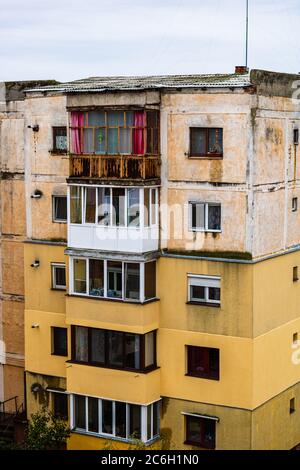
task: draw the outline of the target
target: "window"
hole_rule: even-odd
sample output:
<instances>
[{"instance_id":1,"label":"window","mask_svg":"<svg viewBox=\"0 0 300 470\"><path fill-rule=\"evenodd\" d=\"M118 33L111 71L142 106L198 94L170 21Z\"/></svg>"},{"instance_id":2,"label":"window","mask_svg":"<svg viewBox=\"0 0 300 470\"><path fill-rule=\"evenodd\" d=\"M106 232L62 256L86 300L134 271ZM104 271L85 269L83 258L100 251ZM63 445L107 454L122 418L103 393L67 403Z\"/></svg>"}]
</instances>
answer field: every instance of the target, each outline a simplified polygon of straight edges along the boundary
<instances>
[{"instance_id":1,"label":"window","mask_svg":"<svg viewBox=\"0 0 300 470\"><path fill-rule=\"evenodd\" d=\"M56 327L52 327L51 329L51 333L52 339L51 337L52 345L52 355L63 356L68 356L67 335L67 328Z\"/></svg>"},{"instance_id":2,"label":"window","mask_svg":"<svg viewBox=\"0 0 300 470\"><path fill-rule=\"evenodd\" d=\"M221 205L212 203L193 202L189 202L189 231L204 231L217 232L221 231Z\"/></svg>"},{"instance_id":3,"label":"window","mask_svg":"<svg viewBox=\"0 0 300 470\"><path fill-rule=\"evenodd\" d=\"M221 299L221 279L218 277L196 275L188 274L188 302L201 304L203 305L219 307Z\"/></svg>"},{"instance_id":4,"label":"window","mask_svg":"<svg viewBox=\"0 0 300 470\"><path fill-rule=\"evenodd\" d=\"M298 344L298 333L294 333L293 336L293 344L299 345Z\"/></svg>"},{"instance_id":5,"label":"window","mask_svg":"<svg viewBox=\"0 0 300 470\"><path fill-rule=\"evenodd\" d=\"M66 288L66 269L65 264L61 263L53 263L51 264L52 274L52 289L63 290L67 289Z\"/></svg>"},{"instance_id":6,"label":"window","mask_svg":"<svg viewBox=\"0 0 300 470\"><path fill-rule=\"evenodd\" d=\"M86 363L91 365L122 369L146 371L156 367L156 332L152 331L144 335L84 327L72 326L72 361Z\"/></svg>"},{"instance_id":7,"label":"window","mask_svg":"<svg viewBox=\"0 0 300 470\"><path fill-rule=\"evenodd\" d=\"M296 267L293 267L293 282L297 282L299 280L298 271L298 266L294 266Z\"/></svg>"},{"instance_id":8,"label":"window","mask_svg":"<svg viewBox=\"0 0 300 470\"><path fill-rule=\"evenodd\" d=\"M53 127L53 152L58 153L66 153L68 149L67 142L67 128L65 127Z\"/></svg>"},{"instance_id":9,"label":"window","mask_svg":"<svg viewBox=\"0 0 300 470\"><path fill-rule=\"evenodd\" d=\"M159 437L160 429L160 403L156 402L148 406L138 405L122 402L108 400L77 395L71 395L72 411L72 418L71 426L75 429L89 433L94 433L105 436L115 437L128 440L133 439L141 439L144 443Z\"/></svg>"},{"instance_id":10,"label":"window","mask_svg":"<svg viewBox=\"0 0 300 470\"><path fill-rule=\"evenodd\" d=\"M66 420L68 419L68 395L64 393L57 392L57 393L52 392L53 402L53 413L55 417L60 418Z\"/></svg>"},{"instance_id":11,"label":"window","mask_svg":"<svg viewBox=\"0 0 300 470\"><path fill-rule=\"evenodd\" d=\"M292 414L296 411L295 408L295 398L292 398L290 401L290 414Z\"/></svg>"},{"instance_id":12,"label":"window","mask_svg":"<svg viewBox=\"0 0 300 470\"><path fill-rule=\"evenodd\" d=\"M296 127L293 131L293 141L294 145L298 145L299 143L299 129L297 128Z\"/></svg>"},{"instance_id":13,"label":"window","mask_svg":"<svg viewBox=\"0 0 300 470\"><path fill-rule=\"evenodd\" d=\"M139 228L141 223L141 214L144 213L144 226L147 227L158 225L158 188L129 188L87 187L71 186L70 191L70 212L72 224L89 224L116 227L122 227ZM144 208L142 204L142 197L144 193Z\"/></svg>"},{"instance_id":14,"label":"window","mask_svg":"<svg viewBox=\"0 0 300 470\"><path fill-rule=\"evenodd\" d=\"M71 261L71 272L70 279L73 279L70 291L75 294L129 301L136 302L142 302L156 298L156 261L152 261L144 263L135 263L107 260L73 258Z\"/></svg>"},{"instance_id":15,"label":"window","mask_svg":"<svg viewBox=\"0 0 300 470\"><path fill-rule=\"evenodd\" d=\"M185 416L186 422L186 439L185 443L190 445L197 446L208 449L215 449L216 422L217 421L213 419L187 415Z\"/></svg>"},{"instance_id":16,"label":"window","mask_svg":"<svg viewBox=\"0 0 300 470\"><path fill-rule=\"evenodd\" d=\"M191 376L215 380L219 380L219 349L212 348L191 346L187 346L187 375Z\"/></svg>"},{"instance_id":17,"label":"window","mask_svg":"<svg viewBox=\"0 0 300 470\"><path fill-rule=\"evenodd\" d=\"M295 212L297 211L298 207L298 199L299 198L296 197L292 198L292 211Z\"/></svg>"},{"instance_id":18,"label":"window","mask_svg":"<svg viewBox=\"0 0 300 470\"><path fill-rule=\"evenodd\" d=\"M222 157L223 153L223 128L209 128L191 127L190 130L190 157Z\"/></svg>"},{"instance_id":19,"label":"window","mask_svg":"<svg viewBox=\"0 0 300 470\"><path fill-rule=\"evenodd\" d=\"M99 109L94 111L86 112L71 112L71 119L70 137L71 141L71 152L77 154L84 154L113 155L117 154L130 155L146 155L144 154L157 155L159 152L159 115L158 111L152 110L104 110Z\"/></svg>"},{"instance_id":20,"label":"window","mask_svg":"<svg viewBox=\"0 0 300 470\"><path fill-rule=\"evenodd\" d=\"M67 223L67 197L65 196L53 196L52 200L53 214L53 222Z\"/></svg>"}]
</instances>

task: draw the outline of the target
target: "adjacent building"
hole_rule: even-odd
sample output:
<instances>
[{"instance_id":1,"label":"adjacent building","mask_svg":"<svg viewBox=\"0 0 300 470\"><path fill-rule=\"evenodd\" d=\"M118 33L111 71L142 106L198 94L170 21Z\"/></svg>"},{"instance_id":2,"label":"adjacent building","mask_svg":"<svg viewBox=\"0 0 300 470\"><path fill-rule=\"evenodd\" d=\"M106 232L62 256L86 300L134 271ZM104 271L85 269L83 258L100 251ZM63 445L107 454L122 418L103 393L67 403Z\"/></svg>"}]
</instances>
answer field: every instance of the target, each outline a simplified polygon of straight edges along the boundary
<instances>
[{"instance_id":1,"label":"adjacent building","mask_svg":"<svg viewBox=\"0 0 300 470\"><path fill-rule=\"evenodd\" d=\"M24 244L26 401L28 415L45 405L69 421L72 432L68 445L70 449L126 448L136 438L148 445L182 449L292 449L300 443L300 313L300 288L298 272L300 263L299 160L300 103L297 92L299 76L238 68L235 74L227 75L92 78L63 84L40 85L27 88L24 104L24 165L26 204L26 240Z\"/></svg>"}]
</instances>

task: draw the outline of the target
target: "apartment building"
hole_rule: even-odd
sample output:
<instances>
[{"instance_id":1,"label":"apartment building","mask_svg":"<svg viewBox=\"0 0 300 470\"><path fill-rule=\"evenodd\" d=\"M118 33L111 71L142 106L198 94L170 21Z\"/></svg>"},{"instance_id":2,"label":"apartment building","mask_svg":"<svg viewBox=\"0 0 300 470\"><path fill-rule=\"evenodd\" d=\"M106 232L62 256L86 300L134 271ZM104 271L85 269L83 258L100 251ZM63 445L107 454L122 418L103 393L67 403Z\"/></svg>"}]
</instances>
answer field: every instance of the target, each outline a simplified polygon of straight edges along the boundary
<instances>
[{"instance_id":1,"label":"apartment building","mask_svg":"<svg viewBox=\"0 0 300 470\"><path fill-rule=\"evenodd\" d=\"M296 93L299 76L238 68L232 75L91 78L68 83L33 87L26 90L25 109L26 130L25 169L27 239L24 245L26 398L28 415L45 405L68 420L72 430L68 449L100 449L109 445L125 450L135 437L149 446L165 446L178 449L293 449L300 441L300 358L298 337L300 333L300 281L299 146L300 102Z\"/></svg>"}]
</instances>

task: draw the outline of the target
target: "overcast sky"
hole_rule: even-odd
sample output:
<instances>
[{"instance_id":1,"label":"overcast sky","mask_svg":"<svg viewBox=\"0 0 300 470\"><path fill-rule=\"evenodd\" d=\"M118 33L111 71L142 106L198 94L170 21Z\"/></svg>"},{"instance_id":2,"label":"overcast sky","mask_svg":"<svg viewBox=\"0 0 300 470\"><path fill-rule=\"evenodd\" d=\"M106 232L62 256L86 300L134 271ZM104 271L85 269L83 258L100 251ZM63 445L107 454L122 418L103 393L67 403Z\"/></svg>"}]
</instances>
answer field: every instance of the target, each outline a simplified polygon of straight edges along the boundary
<instances>
[{"instance_id":1,"label":"overcast sky","mask_svg":"<svg viewBox=\"0 0 300 470\"><path fill-rule=\"evenodd\" d=\"M0 0L0 80L57 79L61 82L90 76L115 75L171 74L232 72L235 65L244 64L245 24L245 0L13 0ZM249 67L298 73L300 69L300 0L250 0L250 38Z\"/></svg>"}]
</instances>

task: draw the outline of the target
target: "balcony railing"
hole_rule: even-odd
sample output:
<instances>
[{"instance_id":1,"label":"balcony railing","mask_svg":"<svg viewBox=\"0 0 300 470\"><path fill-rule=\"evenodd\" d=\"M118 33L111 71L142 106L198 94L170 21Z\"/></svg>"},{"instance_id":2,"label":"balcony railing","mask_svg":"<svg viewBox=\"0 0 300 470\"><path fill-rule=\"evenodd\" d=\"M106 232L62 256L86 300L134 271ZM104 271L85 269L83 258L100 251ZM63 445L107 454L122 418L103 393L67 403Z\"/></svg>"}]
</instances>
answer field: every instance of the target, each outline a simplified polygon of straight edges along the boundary
<instances>
[{"instance_id":1,"label":"balcony railing","mask_svg":"<svg viewBox=\"0 0 300 470\"><path fill-rule=\"evenodd\" d=\"M106 179L144 180L160 178L160 158L157 156L143 156L121 155L106 156L80 155L70 154L70 178L83 178Z\"/></svg>"}]
</instances>

